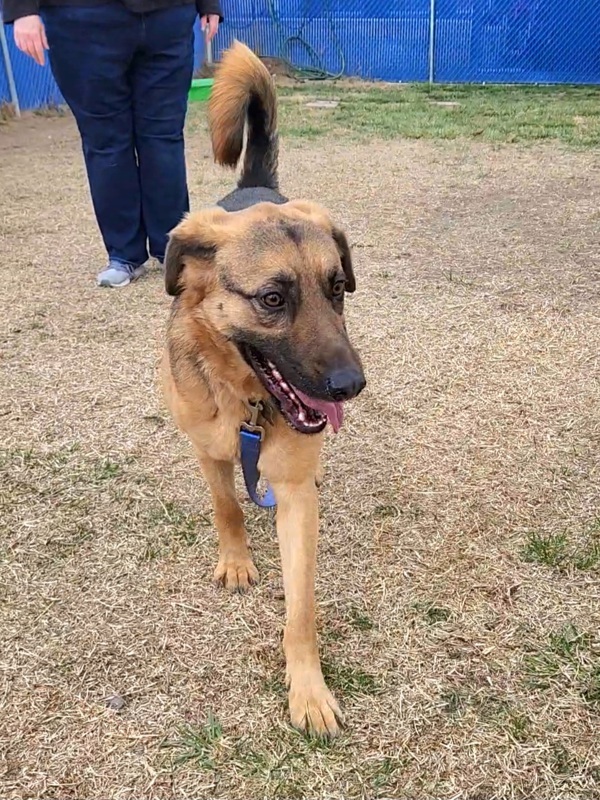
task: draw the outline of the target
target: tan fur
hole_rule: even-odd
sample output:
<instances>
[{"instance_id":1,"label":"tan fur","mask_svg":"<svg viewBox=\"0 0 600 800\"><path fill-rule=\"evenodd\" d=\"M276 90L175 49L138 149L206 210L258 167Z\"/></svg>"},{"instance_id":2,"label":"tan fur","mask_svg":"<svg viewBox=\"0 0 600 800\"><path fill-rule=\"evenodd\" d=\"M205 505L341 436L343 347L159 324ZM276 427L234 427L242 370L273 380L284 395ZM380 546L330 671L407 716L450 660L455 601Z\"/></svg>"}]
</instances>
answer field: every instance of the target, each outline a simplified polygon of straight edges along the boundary
<instances>
[{"instance_id":1,"label":"tan fur","mask_svg":"<svg viewBox=\"0 0 600 800\"><path fill-rule=\"evenodd\" d=\"M343 318L323 293L322 284L332 269L341 269L354 280L345 237L333 224L326 210L305 200L278 205L263 203L233 214L214 208L189 215L172 233L166 259L166 282L172 294L179 294L173 306L161 369L163 393L176 424L191 439L211 492L219 541L219 560L213 577L230 590L244 591L259 578L249 551L243 516L234 487L234 465L239 459L239 429L249 417L247 403L270 396L233 341L236 331L282 339L307 371L318 370L333 353L346 352L349 358L358 360L347 338ZM324 434L301 434L289 427L278 412L270 425L263 421L265 432L259 467L277 498L277 530L281 552L287 616L284 639L291 720L296 727L322 735L336 735L341 716L338 704L324 682L317 647L314 589L318 527L317 483L320 479L319 455ZM225 56L221 74L235 69L235 94L223 92L217 78L211 109L216 155L224 164L234 160L232 129L238 125L246 91L258 74L266 80L256 58L238 48L234 55ZM301 303L292 321L274 323L263 320L248 297L284 269L302 286Z\"/></svg>"},{"instance_id":2,"label":"tan fur","mask_svg":"<svg viewBox=\"0 0 600 800\"><path fill-rule=\"evenodd\" d=\"M240 159L243 147L243 138L247 104L252 92L261 96L267 112L267 128L271 135L275 137L277 125L277 114L276 97L272 78L267 69L248 47L239 42L235 43L224 55L217 69L216 78L209 102L208 111L209 126L215 162L224 166L235 167ZM277 153L275 151L275 166Z\"/></svg>"}]
</instances>

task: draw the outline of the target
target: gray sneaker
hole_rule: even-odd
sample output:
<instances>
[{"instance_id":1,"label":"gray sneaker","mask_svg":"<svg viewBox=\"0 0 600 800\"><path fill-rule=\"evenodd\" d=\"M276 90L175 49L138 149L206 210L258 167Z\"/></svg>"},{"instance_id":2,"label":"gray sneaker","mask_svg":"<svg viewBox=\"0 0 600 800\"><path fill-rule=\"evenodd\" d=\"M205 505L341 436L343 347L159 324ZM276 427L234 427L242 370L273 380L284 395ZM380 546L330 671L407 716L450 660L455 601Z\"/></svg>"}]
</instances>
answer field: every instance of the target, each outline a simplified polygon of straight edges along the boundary
<instances>
[{"instance_id":1,"label":"gray sneaker","mask_svg":"<svg viewBox=\"0 0 600 800\"><path fill-rule=\"evenodd\" d=\"M115 261L110 261L106 269L101 272L97 275L97 285L102 287L118 288L128 286L130 282L139 278L144 275L146 271L143 265L135 268L130 265Z\"/></svg>"}]
</instances>

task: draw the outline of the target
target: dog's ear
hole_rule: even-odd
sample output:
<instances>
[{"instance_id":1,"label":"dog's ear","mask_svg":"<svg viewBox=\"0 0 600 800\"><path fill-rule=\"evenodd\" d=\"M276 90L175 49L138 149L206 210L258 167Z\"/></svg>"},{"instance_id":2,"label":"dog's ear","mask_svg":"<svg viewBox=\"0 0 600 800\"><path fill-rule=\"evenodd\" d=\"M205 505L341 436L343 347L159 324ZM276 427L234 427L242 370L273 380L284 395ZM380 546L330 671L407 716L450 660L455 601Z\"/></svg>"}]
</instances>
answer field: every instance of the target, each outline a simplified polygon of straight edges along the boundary
<instances>
[{"instance_id":1,"label":"dog's ear","mask_svg":"<svg viewBox=\"0 0 600 800\"><path fill-rule=\"evenodd\" d=\"M288 202L284 207L288 213L297 218L307 217L311 221L327 231L333 238L337 247L346 279L346 292L353 293L356 289L356 284L350 247L346 235L342 229L333 224L328 211L323 207L311 201L301 200Z\"/></svg>"},{"instance_id":2,"label":"dog's ear","mask_svg":"<svg viewBox=\"0 0 600 800\"><path fill-rule=\"evenodd\" d=\"M165 256L165 287L168 294L175 297L181 294L187 281L185 277L188 271L192 272L194 277L194 287L200 289L211 271L217 250L226 238L224 232L226 213L223 209L212 209L188 215L182 221L170 234Z\"/></svg>"},{"instance_id":3,"label":"dog's ear","mask_svg":"<svg viewBox=\"0 0 600 800\"><path fill-rule=\"evenodd\" d=\"M356 289L356 282L353 267L352 257L349 244L345 232L336 226L332 226L332 236L336 244L341 260L342 267L344 271L346 280L345 285L346 292L353 293Z\"/></svg>"}]
</instances>

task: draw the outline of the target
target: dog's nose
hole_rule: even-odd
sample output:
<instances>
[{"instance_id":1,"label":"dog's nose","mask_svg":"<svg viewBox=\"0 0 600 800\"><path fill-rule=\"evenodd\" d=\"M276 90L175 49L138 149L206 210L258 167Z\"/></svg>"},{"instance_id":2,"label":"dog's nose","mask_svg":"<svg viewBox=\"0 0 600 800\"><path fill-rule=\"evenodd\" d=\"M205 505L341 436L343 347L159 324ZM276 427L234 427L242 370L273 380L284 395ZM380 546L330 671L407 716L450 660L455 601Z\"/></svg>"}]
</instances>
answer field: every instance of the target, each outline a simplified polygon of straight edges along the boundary
<instances>
[{"instance_id":1,"label":"dog's nose","mask_svg":"<svg viewBox=\"0 0 600 800\"><path fill-rule=\"evenodd\" d=\"M327 386L330 396L336 401L343 401L351 399L357 396L364 388L366 384L366 380L362 370L354 367L344 367L333 371L329 376L327 380Z\"/></svg>"}]
</instances>

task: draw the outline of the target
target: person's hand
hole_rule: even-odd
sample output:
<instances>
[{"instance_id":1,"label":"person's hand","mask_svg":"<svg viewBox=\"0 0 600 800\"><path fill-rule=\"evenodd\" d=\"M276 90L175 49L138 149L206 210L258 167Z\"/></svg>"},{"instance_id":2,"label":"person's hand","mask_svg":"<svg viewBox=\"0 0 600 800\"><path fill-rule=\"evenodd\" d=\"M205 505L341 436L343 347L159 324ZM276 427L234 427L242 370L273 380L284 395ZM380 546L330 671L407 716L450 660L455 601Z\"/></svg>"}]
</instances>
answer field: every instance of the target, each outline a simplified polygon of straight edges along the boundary
<instances>
[{"instance_id":1,"label":"person's hand","mask_svg":"<svg viewBox=\"0 0 600 800\"><path fill-rule=\"evenodd\" d=\"M201 30L205 33L207 41L211 41L218 31L220 18L219 15L209 14L201 17Z\"/></svg>"},{"instance_id":2,"label":"person's hand","mask_svg":"<svg viewBox=\"0 0 600 800\"><path fill-rule=\"evenodd\" d=\"M39 65L43 66L45 61L44 51L48 49L48 45L44 25L39 15L29 15L17 19L14 23L14 37L17 47L36 61Z\"/></svg>"}]
</instances>

